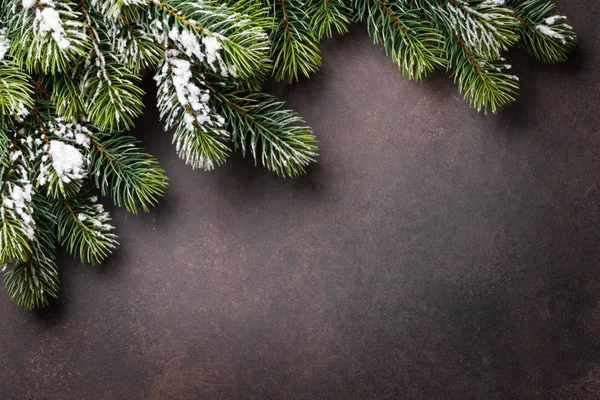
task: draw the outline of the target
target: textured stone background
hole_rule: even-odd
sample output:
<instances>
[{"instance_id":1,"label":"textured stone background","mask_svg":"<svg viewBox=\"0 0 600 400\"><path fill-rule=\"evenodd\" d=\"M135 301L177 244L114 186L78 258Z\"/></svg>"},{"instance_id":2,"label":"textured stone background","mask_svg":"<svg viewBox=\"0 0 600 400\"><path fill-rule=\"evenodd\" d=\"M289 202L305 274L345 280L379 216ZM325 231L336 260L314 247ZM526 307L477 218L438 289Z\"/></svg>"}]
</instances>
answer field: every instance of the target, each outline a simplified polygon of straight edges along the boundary
<instances>
[{"instance_id":1,"label":"textured stone background","mask_svg":"<svg viewBox=\"0 0 600 400\"><path fill-rule=\"evenodd\" d=\"M65 259L61 262L62 296L51 309L28 314L0 294L0 399L307 399L590 400L600 398L600 137L598 132L600 91L600 4L596 1L560 0L560 9L570 16L581 37L579 48L567 64L547 67L520 54L510 54L515 72L523 78L519 102L500 115L486 117L468 109L451 83L441 72L424 83L407 82L380 49L372 45L363 26L354 26L348 36L323 43L323 71L298 85L269 87L303 115L319 136L321 156L307 176L297 180L282 180L238 157L212 173L193 171L179 161L151 106L136 132L167 170L171 183L163 203L151 214L133 216L116 209L114 214L122 246L103 266L94 269Z\"/></svg>"}]
</instances>

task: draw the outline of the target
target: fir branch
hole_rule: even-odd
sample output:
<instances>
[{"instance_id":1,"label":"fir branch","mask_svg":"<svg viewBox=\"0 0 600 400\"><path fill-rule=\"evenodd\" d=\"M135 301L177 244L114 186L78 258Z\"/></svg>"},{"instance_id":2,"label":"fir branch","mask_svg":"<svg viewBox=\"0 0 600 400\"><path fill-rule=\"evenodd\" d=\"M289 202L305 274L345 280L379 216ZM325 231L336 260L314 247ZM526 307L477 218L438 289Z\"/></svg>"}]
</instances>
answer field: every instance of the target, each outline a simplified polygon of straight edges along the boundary
<instances>
[{"instance_id":1,"label":"fir branch","mask_svg":"<svg viewBox=\"0 0 600 400\"><path fill-rule=\"evenodd\" d=\"M105 16L107 20L115 21L123 17L133 8L139 7L147 4L147 0L90 0L91 8L95 11Z\"/></svg>"},{"instance_id":2,"label":"fir branch","mask_svg":"<svg viewBox=\"0 0 600 400\"><path fill-rule=\"evenodd\" d=\"M6 266L6 271L4 277L4 283L9 297L18 305L27 310L49 306L51 300L58 297L59 287L58 272L55 258L53 254L45 254L42 246L36 244L30 258L24 261L20 260L10 262Z\"/></svg>"},{"instance_id":3,"label":"fir branch","mask_svg":"<svg viewBox=\"0 0 600 400\"><path fill-rule=\"evenodd\" d=\"M220 73L225 76L231 75L243 78L248 78L263 74L269 49L268 34L250 18L243 14L237 13L225 5L217 6L205 1L173 0L157 1L149 0L153 5L152 19L157 22L154 26L155 37L164 37L162 43L167 46L167 39L171 29L185 30L195 34L211 49L223 49L223 59L220 63ZM216 58L220 62L220 56Z\"/></svg>"},{"instance_id":4,"label":"fir branch","mask_svg":"<svg viewBox=\"0 0 600 400\"><path fill-rule=\"evenodd\" d=\"M194 168L201 168L209 170L225 161L229 152L228 145L229 135L224 128L225 120L212 109L209 104L210 97L208 91L204 87L203 74L199 71L193 71L191 62L185 58L181 58L176 50L166 50L167 57L155 78L158 88L158 107L160 116L165 122L165 129L175 128L173 139L178 155Z\"/></svg>"},{"instance_id":5,"label":"fir branch","mask_svg":"<svg viewBox=\"0 0 600 400\"><path fill-rule=\"evenodd\" d=\"M21 219L6 209L6 205L2 204L0 211L1 220L0 223L0 266L15 260L27 261L29 253L31 250L30 238L26 227ZM1 196L4 201L7 195Z\"/></svg>"},{"instance_id":6,"label":"fir branch","mask_svg":"<svg viewBox=\"0 0 600 400\"><path fill-rule=\"evenodd\" d=\"M10 153L12 146L12 141L9 135L8 131L0 127L0 167L7 167L11 164L10 157ZM6 182L3 178L0 183Z\"/></svg>"},{"instance_id":7,"label":"fir branch","mask_svg":"<svg viewBox=\"0 0 600 400\"><path fill-rule=\"evenodd\" d=\"M150 207L155 205L159 197L163 195L167 182L164 172L159 166L155 158L145 153L134 137L118 134L95 133L92 138L92 144L89 150L89 173L90 177L100 189L102 194L110 196L117 206L124 206L129 212L138 213L138 206L144 211L148 211Z\"/></svg>"},{"instance_id":8,"label":"fir branch","mask_svg":"<svg viewBox=\"0 0 600 400\"><path fill-rule=\"evenodd\" d=\"M29 113L29 109L33 108L34 102L32 97L33 91L29 76L25 73L14 63L8 60L0 61L0 128L12 125L13 118L17 121L22 121Z\"/></svg>"},{"instance_id":9,"label":"fir branch","mask_svg":"<svg viewBox=\"0 0 600 400\"><path fill-rule=\"evenodd\" d=\"M216 88L211 86L210 88L215 98L219 103L221 112L229 122L228 127L232 134L232 140L236 148L240 148L244 157L248 150L257 164L259 158L265 167L281 176L297 177L305 172L305 167L314 162L317 155L317 150L315 136L309 127L303 125L304 121L296 113L291 110L283 108L285 103L268 94L260 93L243 94L236 90L234 86Z\"/></svg>"},{"instance_id":10,"label":"fir branch","mask_svg":"<svg viewBox=\"0 0 600 400\"><path fill-rule=\"evenodd\" d=\"M447 61L442 50L444 38L439 30L432 23L425 20L419 10L404 6L402 2L396 3L383 0L368 0L362 1L354 0L353 4L356 8L358 18L367 23L368 32L376 44L381 44L387 53L391 54L392 60L398 65L405 77L411 79L420 80L432 71L446 65Z\"/></svg>"},{"instance_id":11,"label":"fir branch","mask_svg":"<svg viewBox=\"0 0 600 400\"><path fill-rule=\"evenodd\" d=\"M85 116L85 110L79 86L70 75L60 73L50 75L42 75L35 88L49 96L58 116L67 121L82 120Z\"/></svg>"},{"instance_id":12,"label":"fir branch","mask_svg":"<svg viewBox=\"0 0 600 400\"><path fill-rule=\"evenodd\" d=\"M331 38L334 30L339 34L343 34L348 33L349 25L353 17L353 9L348 6L343 0L314 0L306 13L311 16L311 28L318 40L320 40L325 37Z\"/></svg>"},{"instance_id":13,"label":"fir branch","mask_svg":"<svg viewBox=\"0 0 600 400\"><path fill-rule=\"evenodd\" d=\"M446 0L443 4L428 6L438 29L445 31L445 35L449 40L453 36L459 37L463 44L468 47L470 51L485 59L496 60L501 57L501 53L506 50L518 40L517 32L520 22L511 11L503 6L503 1L487 1L471 3L465 0Z\"/></svg>"},{"instance_id":14,"label":"fir branch","mask_svg":"<svg viewBox=\"0 0 600 400\"><path fill-rule=\"evenodd\" d=\"M306 14L304 3L298 0L264 0L264 4L270 11L277 24L271 32L271 58L273 62L273 76L276 81L286 81L290 83L298 80L300 75L308 76L320 68L322 62L318 45L318 39L312 30L310 18Z\"/></svg>"},{"instance_id":15,"label":"fir branch","mask_svg":"<svg viewBox=\"0 0 600 400\"><path fill-rule=\"evenodd\" d=\"M77 9L77 4L70 1L48 2L28 1L26 5L18 0L7 0L1 10L2 14L6 17L7 35L12 39L12 45L9 53L18 64L29 72L39 72L48 73L65 72L69 70L78 57L85 56L90 46L89 38L85 33L85 25L81 20L82 15Z\"/></svg>"},{"instance_id":16,"label":"fir branch","mask_svg":"<svg viewBox=\"0 0 600 400\"><path fill-rule=\"evenodd\" d=\"M448 53L452 55L449 66L452 71L452 76L460 91L469 105L485 113L489 111L495 113L509 103L514 101L518 88L518 78L503 71L511 66L503 63L503 58L498 62L486 60L476 55L460 38L456 37L448 46Z\"/></svg>"},{"instance_id":17,"label":"fir branch","mask_svg":"<svg viewBox=\"0 0 600 400\"><path fill-rule=\"evenodd\" d=\"M135 75L141 74L148 70L155 70L162 59L163 48L153 40L140 24L141 23L148 24L147 20L136 22L110 23L106 39L109 49L105 54L119 64L123 65Z\"/></svg>"},{"instance_id":18,"label":"fir branch","mask_svg":"<svg viewBox=\"0 0 600 400\"><path fill-rule=\"evenodd\" d=\"M554 5L545 1L539 0L507 0L507 5L518 19L521 23L520 38L519 45L532 56L544 62L551 63L555 63L562 62L566 60L570 51L575 47L577 40L576 34L573 29L567 22L567 17L556 13Z\"/></svg>"},{"instance_id":19,"label":"fir branch","mask_svg":"<svg viewBox=\"0 0 600 400\"><path fill-rule=\"evenodd\" d=\"M118 244L116 236L113 232L114 228L110 223L111 219L108 213L104 211L102 204L96 203L97 199L80 193L74 197L56 202L52 213L56 219L57 227L57 237L59 241L66 249L68 253L74 256L78 256L81 261L94 265L100 263Z\"/></svg>"},{"instance_id":20,"label":"fir branch","mask_svg":"<svg viewBox=\"0 0 600 400\"><path fill-rule=\"evenodd\" d=\"M108 62L102 67L91 66L82 77L81 86L82 99L87 116L92 124L101 130L110 131L122 129L131 129L135 124L135 119L143 113L144 106L143 97L145 93L140 87L141 77L132 73L125 67Z\"/></svg>"},{"instance_id":21,"label":"fir branch","mask_svg":"<svg viewBox=\"0 0 600 400\"><path fill-rule=\"evenodd\" d=\"M41 196L35 196L35 204L33 217L36 227L36 237L30 244L25 257L21 258L14 258L7 261L4 266L5 272L4 281L8 294L15 303L22 306L27 310L47 306L51 299L57 298L59 289L58 274L55 257L56 245L55 231L52 214L48 201ZM0 254L4 254L3 250Z\"/></svg>"},{"instance_id":22,"label":"fir branch","mask_svg":"<svg viewBox=\"0 0 600 400\"><path fill-rule=\"evenodd\" d=\"M39 167L40 172L36 179L39 186L46 186L46 193L50 198L59 199L69 198L79 192L84 184L83 179L86 175L86 161L82 152L89 144L89 131L85 127L75 123L66 123L59 119L47 118L42 117L39 111L35 109L33 114L38 130L46 142L43 148L43 155L40 160Z\"/></svg>"},{"instance_id":23,"label":"fir branch","mask_svg":"<svg viewBox=\"0 0 600 400\"><path fill-rule=\"evenodd\" d=\"M92 123L101 130L109 131L121 129L129 129L133 127L135 118L142 114L144 107L143 99L144 91L138 86L141 81L141 77L134 74L124 66L106 59L103 44L108 42L109 33L96 27L102 26L100 16L91 13L83 0L82 9L92 43L93 51L83 66L83 75L80 85L80 89L85 110L88 117Z\"/></svg>"},{"instance_id":24,"label":"fir branch","mask_svg":"<svg viewBox=\"0 0 600 400\"><path fill-rule=\"evenodd\" d=\"M31 157L36 155L33 146L33 141L25 139L23 130L19 128L20 135L16 130L12 134L10 145L0 166L0 266L15 260L27 261L32 250L31 242L35 237L35 222L32 215L34 211L32 202L34 195L34 190L31 180L34 170Z\"/></svg>"},{"instance_id":25,"label":"fir branch","mask_svg":"<svg viewBox=\"0 0 600 400\"><path fill-rule=\"evenodd\" d=\"M268 8L263 6L263 0L227 0L226 3L229 9L236 13L243 15L250 19L255 26L262 28L264 32L268 32L275 27L275 22L271 16L270 16Z\"/></svg>"}]
</instances>

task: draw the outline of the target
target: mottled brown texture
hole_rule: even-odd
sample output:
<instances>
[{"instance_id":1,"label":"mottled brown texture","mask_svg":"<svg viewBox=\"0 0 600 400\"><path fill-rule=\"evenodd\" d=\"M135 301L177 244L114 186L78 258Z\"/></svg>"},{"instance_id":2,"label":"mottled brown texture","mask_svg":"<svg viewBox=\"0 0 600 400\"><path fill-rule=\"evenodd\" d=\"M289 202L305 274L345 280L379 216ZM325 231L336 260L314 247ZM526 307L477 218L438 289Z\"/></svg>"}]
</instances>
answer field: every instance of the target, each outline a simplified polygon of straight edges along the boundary
<instances>
[{"instance_id":1,"label":"mottled brown texture","mask_svg":"<svg viewBox=\"0 0 600 400\"><path fill-rule=\"evenodd\" d=\"M509 54L523 80L519 103L497 116L484 116L468 109L442 72L422 83L407 82L379 48L372 45L363 26L353 26L350 35L323 43L324 66L313 78L293 86L270 86L270 90L289 100L318 134L322 156L302 179L284 181L238 157L211 173L190 170L176 157L168 134L161 131L152 105L136 131L166 169L171 180L164 202L150 214L132 216L121 210L113 211L122 245L103 267L91 268L65 258L61 262L62 296L51 309L29 314L0 295L0 399L253 399L592 400L600 398L600 146L598 106L600 98L600 5L597 1L565 0L558 2L581 35L580 46L568 63L557 66L542 65L521 54Z\"/></svg>"}]
</instances>

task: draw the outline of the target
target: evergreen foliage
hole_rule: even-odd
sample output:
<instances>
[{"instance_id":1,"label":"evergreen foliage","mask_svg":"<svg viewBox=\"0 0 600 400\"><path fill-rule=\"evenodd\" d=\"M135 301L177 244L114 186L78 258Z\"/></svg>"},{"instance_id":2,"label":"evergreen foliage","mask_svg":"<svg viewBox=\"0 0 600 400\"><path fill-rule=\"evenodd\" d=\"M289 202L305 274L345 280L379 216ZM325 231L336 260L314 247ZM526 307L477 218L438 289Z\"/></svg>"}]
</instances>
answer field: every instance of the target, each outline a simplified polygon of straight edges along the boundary
<instances>
[{"instance_id":1,"label":"evergreen foliage","mask_svg":"<svg viewBox=\"0 0 600 400\"><path fill-rule=\"evenodd\" d=\"M59 245L83 263L100 264L118 243L109 215L98 201L98 194L133 213L149 210L163 194L168 181L155 158L145 152L136 139L126 134L144 110L144 92L140 85L145 73L154 73L159 114L166 130L171 130L178 155L194 168L210 169L225 162L232 151L239 151L282 177L297 177L317 157L316 137L297 114L278 99L259 90L266 78L292 83L317 71L321 64L319 41L348 31L350 23L363 22L374 42L381 45L407 78L421 80L437 69L446 69L470 105L485 112L495 112L516 99L519 79L511 74L502 54L515 45L543 62L563 62L576 43L576 34L552 5L543 0L82 0L0 0L0 262L9 296L28 310L45 305L60 292L55 253Z\"/></svg>"},{"instance_id":2,"label":"evergreen foliage","mask_svg":"<svg viewBox=\"0 0 600 400\"><path fill-rule=\"evenodd\" d=\"M447 69L469 105L485 112L496 112L514 100L518 90L518 78L509 72L510 66L502 56L510 47L517 46L542 61L553 63L564 61L576 42L576 35L564 16L556 13L554 5L543 0L396 0L263 0L273 13L278 23L270 34L273 41L273 77L277 80L296 82L300 75L308 76L320 66L322 60L317 47L318 39L331 35L334 30L340 34L346 33L350 22L364 22L375 44L380 44L408 79L421 80L436 69ZM295 12L301 9L307 12Z\"/></svg>"}]
</instances>

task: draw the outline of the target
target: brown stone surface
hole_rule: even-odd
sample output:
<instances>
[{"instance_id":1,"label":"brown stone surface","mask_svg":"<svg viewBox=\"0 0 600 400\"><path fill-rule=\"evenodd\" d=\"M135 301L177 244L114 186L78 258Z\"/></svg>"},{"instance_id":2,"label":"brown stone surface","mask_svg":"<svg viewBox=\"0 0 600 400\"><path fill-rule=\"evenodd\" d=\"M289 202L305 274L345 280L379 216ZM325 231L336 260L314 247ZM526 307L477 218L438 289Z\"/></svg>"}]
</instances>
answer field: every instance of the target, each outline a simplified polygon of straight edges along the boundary
<instances>
[{"instance_id":1,"label":"brown stone surface","mask_svg":"<svg viewBox=\"0 0 600 400\"><path fill-rule=\"evenodd\" d=\"M498 116L483 116L468 108L443 72L422 83L408 82L367 36L363 26L353 26L350 35L323 43L324 66L313 78L293 86L271 86L312 125L320 140L320 160L303 179L283 180L237 157L212 173L190 170L178 159L151 106L136 132L167 170L171 183L162 204L150 214L134 216L118 209L113 212L122 245L103 267L91 268L65 258L61 262L62 295L52 308L30 314L13 305L3 293L0 298L0 399L253 399L592 400L600 398L600 137L598 132L600 91L600 4L595 1L559 1L582 38L570 62L557 66L542 65L521 54L510 54L515 72L523 78L519 102Z\"/></svg>"}]
</instances>

